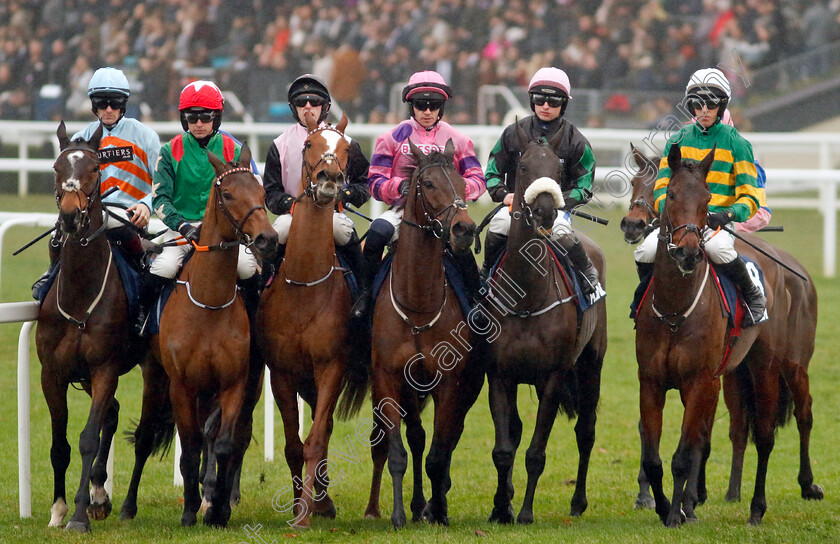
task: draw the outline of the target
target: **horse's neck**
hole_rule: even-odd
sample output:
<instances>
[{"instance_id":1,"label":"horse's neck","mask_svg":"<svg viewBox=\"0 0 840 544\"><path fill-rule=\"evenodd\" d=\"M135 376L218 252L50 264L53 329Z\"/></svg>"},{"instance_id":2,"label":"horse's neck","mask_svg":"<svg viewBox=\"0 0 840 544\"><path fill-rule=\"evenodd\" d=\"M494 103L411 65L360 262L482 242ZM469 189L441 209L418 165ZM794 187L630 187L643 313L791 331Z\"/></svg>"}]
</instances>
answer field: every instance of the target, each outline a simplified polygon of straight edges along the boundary
<instances>
[{"instance_id":1,"label":"horse's neck","mask_svg":"<svg viewBox=\"0 0 840 544\"><path fill-rule=\"evenodd\" d=\"M675 260L669 256L663 242L660 241L657 251L654 265L653 294L655 301L658 310L664 313L682 311L693 303L703 282L709 262L706 258L699 264L691 274L683 275L680 271Z\"/></svg>"},{"instance_id":2,"label":"horse's neck","mask_svg":"<svg viewBox=\"0 0 840 544\"><path fill-rule=\"evenodd\" d=\"M190 292L196 299L209 306L218 306L227 303L231 298L234 291L237 277L238 245L231 248L207 251L195 251L182 275L182 280L190 282ZM200 238L198 242L198 247L218 247L221 243L233 241L229 238L222 235L223 222L227 221L215 205L214 193L211 193L202 223Z\"/></svg>"},{"instance_id":3,"label":"horse's neck","mask_svg":"<svg viewBox=\"0 0 840 544\"><path fill-rule=\"evenodd\" d=\"M311 198L304 197L295 204L293 220L291 224L287 243L286 256L283 264L286 276L297 281L315 281L321 278L333 265L335 261L335 245L333 231L333 218L334 212L332 206L319 208Z\"/></svg>"},{"instance_id":4,"label":"horse's neck","mask_svg":"<svg viewBox=\"0 0 840 544\"><path fill-rule=\"evenodd\" d=\"M443 242L426 231L403 223L400 232L400 238L392 266L393 290L400 303L416 311L423 312L433 311L439 308L444 294L445 274L443 268ZM414 215L407 207L403 218L416 224L422 220Z\"/></svg>"},{"instance_id":5,"label":"horse's neck","mask_svg":"<svg viewBox=\"0 0 840 544\"><path fill-rule=\"evenodd\" d=\"M60 256L61 272L60 292L62 298L59 302L69 310L75 305L86 305L99 294L105 279L104 275L107 268L111 249L105 232L90 241L83 244L80 239L68 237L62 248ZM91 234L99 229L102 224L101 219L101 210L91 210L92 221L88 231Z\"/></svg>"},{"instance_id":6,"label":"horse's neck","mask_svg":"<svg viewBox=\"0 0 840 544\"><path fill-rule=\"evenodd\" d=\"M546 291L551 289L552 283L546 280L552 276L545 272L551 270L554 265L548 244L548 240L542 241L534 235L533 229L527 225L521 215L521 210L514 209L512 215L506 255L502 269L509 279L521 288L517 292L525 292L516 303L524 309L544 301L546 297Z\"/></svg>"}]
</instances>

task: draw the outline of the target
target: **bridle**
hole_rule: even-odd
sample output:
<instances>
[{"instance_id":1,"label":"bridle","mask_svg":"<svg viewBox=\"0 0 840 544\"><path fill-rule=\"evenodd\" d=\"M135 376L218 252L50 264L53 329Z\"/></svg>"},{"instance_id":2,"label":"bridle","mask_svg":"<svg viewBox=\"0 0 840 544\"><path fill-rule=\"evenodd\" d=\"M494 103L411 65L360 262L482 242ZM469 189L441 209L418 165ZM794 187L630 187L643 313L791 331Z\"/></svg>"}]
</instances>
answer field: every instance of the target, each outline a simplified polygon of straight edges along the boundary
<instances>
[{"instance_id":1,"label":"bridle","mask_svg":"<svg viewBox=\"0 0 840 544\"><path fill-rule=\"evenodd\" d=\"M337 155L329 151L322 153L317 162L312 166L306 159L306 151L312 147L310 137L320 132L327 131L335 132L345 140L344 134L330 125L325 125L314 130L308 133L302 152L303 156L304 176L306 183L301 196L305 195L312 199L316 206L321 207L317 201L317 189L318 185L313 179L313 175L319 166L323 163L329 166L334 161L338 163L340 171L336 182L343 185L346 179L345 169L347 164L341 165Z\"/></svg>"},{"instance_id":2,"label":"bridle","mask_svg":"<svg viewBox=\"0 0 840 544\"><path fill-rule=\"evenodd\" d=\"M75 234L79 234L88 230L91 222L90 209L95 202L100 199L101 177L101 170L97 168L97 178L93 188L90 193L85 192L76 179L68 179L62 182L55 195L57 206L60 210L61 201L65 194L77 192L85 195L86 203L84 208L78 209L76 213L80 216L80 227ZM106 231L108 220L107 210L102 209L103 220L99 228L92 234L80 237L79 242L83 247L87 245ZM64 148L54 164L55 165L61 157L70 152L79 151L93 155L97 164L99 164L97 153L88 147L78 146ZM58 245L62 245L71 234L64 229L60 220L56 224L56 229L61 232L61 240Z\"/></svg>"},{"instance_id":3,"label":"bridle","mask_svg":"<svg viewBox=\"0 0 840 544\"><path fill-rule=\"evenodd\" d=\"M702 233L702 229L697 225L693 223L688 223L673 227L668 214L668 209L666 205L662 218L667 218L667 221L661 221L662 226L658 235L658 239L663 241L666 245L668 254L672 259L676 260L676 252L678 245L674 243L674 235L684 228L685 232L680 238L681 242L688 234L694 234L698 239L700 249L703 250L705 246L704 238Z\"/></svg>"},{"instance_id":4,"label":"bridle","mask_svg":"<svg viewBox=\"0 0 840 544\"><path fill-rule=\"evenodd\" d=\"M449 171L454 169L450 163L431 162L418 168L414 175L416 179L416 201L420 204L426 223L421 225L410 221L403 217L402 222L408 225L427 232L446 243L449 239L449 229L445 229L440 217L446 214L446 222L451 224L451 216L459 210L466 210L468 205L460 198L449 175ZM441 168L453 195L453 201L438 211L434 210L423 192L421 180L424 172L433 167Z\"/></svg>"},{"instance_id":5,"label":"bridle","mask_svg":"<svg viewBox=\"0 0 840 544\"><path fill-rule=\"evenodd\" d=\"M228 209L223 199L221 187L222 181L226 176L236 173L245 173L252 174L250 167L235 167L221 173L215 178L214 182L217 204L225 217L233 228L237 236L238 241L227 247L233 247L242 244L247 248L253 245L254 241L243 229L245 224L252 214L260 210L265 211L265 205L254 206L244 216L241 221L237 222Z\"/></svg>"}]
</instances>

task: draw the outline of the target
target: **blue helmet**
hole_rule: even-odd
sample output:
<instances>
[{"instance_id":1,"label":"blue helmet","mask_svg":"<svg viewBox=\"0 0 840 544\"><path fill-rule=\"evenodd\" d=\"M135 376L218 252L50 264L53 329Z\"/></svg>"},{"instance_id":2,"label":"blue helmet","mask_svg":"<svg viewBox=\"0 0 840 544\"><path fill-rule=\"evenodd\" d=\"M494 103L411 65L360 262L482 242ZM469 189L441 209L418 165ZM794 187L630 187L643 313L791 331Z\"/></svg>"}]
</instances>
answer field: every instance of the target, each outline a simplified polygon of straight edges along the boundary
<instances>
[{"instance_id":1,"label":"blue helmet","mask_svg":"<svg viewBox=\"0 0 840 544\"><path fill-rule=\"evenodd\" d=\"M88 97L98 94L114 94L121 95L127 98L130 96L130 88L128 80L121 70L109 67L105 67L96 70L90 80L88 88Z\"/></svg>"}]
</instances>

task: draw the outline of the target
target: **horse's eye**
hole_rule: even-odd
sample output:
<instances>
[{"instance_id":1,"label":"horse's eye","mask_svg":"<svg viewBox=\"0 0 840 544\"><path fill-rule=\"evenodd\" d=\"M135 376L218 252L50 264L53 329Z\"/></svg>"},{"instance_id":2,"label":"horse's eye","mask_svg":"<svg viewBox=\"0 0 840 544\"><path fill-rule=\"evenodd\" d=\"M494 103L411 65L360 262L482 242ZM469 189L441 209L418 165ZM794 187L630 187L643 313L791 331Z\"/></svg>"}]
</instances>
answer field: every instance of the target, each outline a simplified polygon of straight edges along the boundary
<instances>
[{"instance_id":1,"label":"horse's eye","mask_svg":"<svg viewBox=\"0 0 840 544\"><path fill-rule=\"evenodd\" d=\"M430 189L434 189L434 184L429 180L425 180L424 183L424 187Z\"/></svg>"},{"instance_id":2,"label":"horse's eye","mask_svg":"<svg viewBox=\"0 0 840 544\"><path fill-rule=\"evenodd\" d=\"M667 194L668 199L673 200L675 197L673 191L669 190L668 189Z\"/></svg>"},{"instance_id":3,"label":"horse's eye","mask_svg":"<svg viewBox=\"0 0 840 544\"><path fill-rule=\"evenodd\" d=\"M224 192L223 192L222 196L225 201L229 201L233 200L233 195L230 193L226 191Z\"/></svg>"}]
</instances>

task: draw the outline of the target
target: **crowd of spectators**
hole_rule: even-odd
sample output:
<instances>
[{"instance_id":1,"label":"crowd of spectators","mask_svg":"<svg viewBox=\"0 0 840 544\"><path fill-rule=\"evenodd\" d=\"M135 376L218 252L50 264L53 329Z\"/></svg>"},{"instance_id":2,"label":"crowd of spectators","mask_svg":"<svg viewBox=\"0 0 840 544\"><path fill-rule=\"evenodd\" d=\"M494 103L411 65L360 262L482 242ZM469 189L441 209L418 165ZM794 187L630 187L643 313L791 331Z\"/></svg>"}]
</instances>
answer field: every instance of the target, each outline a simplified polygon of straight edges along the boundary
<instances>
[{"instance_id":1,"label":"crowd of spectators","mask_svg":"<svg viewBox=\"0 0 840 544\"><path fill-rule=\"evenodd\" d=\"M540 66L559 66L568 72L574 88L678 91L696 68L731 61L734 54L746 68L756 68L838 39L840 0L401 0L236 0L139 0L4 0L0 5L0 119L90 119L86 85L94 69L103 66L121 67L129 76L135 89L132 104L142 104L141 119L159 121L177 119L177 94L188 81L199 78L215 80L223 90L234 92L255 120L268 120L285 101L286 86L299 74L310 71L327 81L336 101L357 121L394 123L406 113L390 111L391 88L417 70L436 69L450 82L457 96L446 109L452 123L475 123L478 86L496 84L520 89Z\"/></svg>"}]
</instances>

